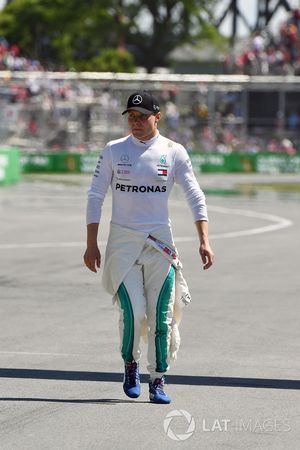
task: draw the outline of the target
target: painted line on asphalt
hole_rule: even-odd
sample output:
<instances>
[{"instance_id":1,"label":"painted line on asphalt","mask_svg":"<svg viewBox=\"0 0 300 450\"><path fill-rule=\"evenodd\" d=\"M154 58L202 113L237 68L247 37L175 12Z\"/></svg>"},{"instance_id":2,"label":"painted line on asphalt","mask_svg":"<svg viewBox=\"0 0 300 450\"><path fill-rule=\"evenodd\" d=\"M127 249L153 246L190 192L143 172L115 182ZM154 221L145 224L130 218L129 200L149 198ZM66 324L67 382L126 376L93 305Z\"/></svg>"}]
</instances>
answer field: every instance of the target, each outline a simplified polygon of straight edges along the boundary
<instances>
[{"instance_id":1,"label":"painted line on asphalt","mask_svg":"<svg viewBox=\"0 0 300 450\"><path fill-rule=\"evenodd\" d=\"M224 207L214 206L210 206L209 210L226 214L237 215L245 217L254 218L261 220L265 220L273 223L272 224L254 228L244 230L214 234L210 234L210 239L234 238L239 237L246 236L250 236L264 233L276 231L289 227L293 225L292 221L286 218L271 214L258 212L250 210L237 209L233 209Z\"/></svg>"},{"instance_id":2,"label":"painted line on asphalt","mask_svg":"<svg viewBox=\"0 0 300 450\"><path fill-rule=\"evenodd\" d=\"M54 248L66 248L79 247L83 247L87 244L84 241L80 242L78 241L74 241L76 242L51 242L29 243L25 243L5 244L0 244L0 249L4 250L7 249L33 249ZM106 244L106 241L98 241L98 243L102 245Z\"/></svg>"},{"instance_id":3,"label":"painted line on asphalt","mask_svg":"<svg viewBox=\"0 0 300 450\"><path fill-rule=\"evenodd\" d=\"M292 226L293 222L290 220L279 216L248 210L234 209L216 206L210 206L209 210L224 214L237 215L272 222L272 224L254 228L229 232L210 234L210 240L219 239L236 238L238 237L251 236L263 233L278 231L278 230ZM85 242L78 242L51 242L29 243L0 244L0 249L4 250L23 249L59 248L85 247ZM174 238L175 242L191 242L197 240L196 236L180 236ZM107 241L99 241L99 245L105 245Z\"/></svg>"},{"instance_id":4,"label":"painted line on asphalt","mask_svg":"<svg viewBox=\"0 0 300 450\"><path fill-rule=\"evenodd\" d=\"M61 356L65 357L84 356L96 356L93 354L89 354L83 353L85 354L79 353L59 353L53 352L55 353L49 352L38 352L20 351L0 351L0 355L28 355L47 356Z\"/></svg>"}]
</instances>

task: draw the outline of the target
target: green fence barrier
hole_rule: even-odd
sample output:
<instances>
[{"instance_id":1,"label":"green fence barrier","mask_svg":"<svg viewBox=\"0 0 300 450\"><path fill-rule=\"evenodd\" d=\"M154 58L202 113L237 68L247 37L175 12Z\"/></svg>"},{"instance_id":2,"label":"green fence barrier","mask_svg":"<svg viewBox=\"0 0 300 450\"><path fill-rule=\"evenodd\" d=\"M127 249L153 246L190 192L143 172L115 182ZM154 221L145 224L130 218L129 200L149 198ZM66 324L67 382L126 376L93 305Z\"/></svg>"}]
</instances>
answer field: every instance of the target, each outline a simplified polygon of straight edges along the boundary
<instances>
[{"instance_id":1,"label":"green fence barrier","mask_svg":"<svg viewBox=\"0 0 300 450\"><path fill-rule=\"evenodd\" d=\"M67 173L81 173L81 159L83 155L64 152L62 153L57 153L55 154L51 153L33 154L23 153L21 160L22 171L25 173L37 173L46 172L50 173L54 172Z\"/></svg>"},{"instance_id":2,"label":"green fence barrier","mask_svg":"<svg viewBox=\"0 0 300 450\"><path fill-rule=\"evenodd\" d=\"M21 164L22 172L26 173L43 172L55 172L54 160L53 155L43 154L26 154L28 153L22 155L20 160Z\"/></svg>"},{"instance_id":3,"label":"green fence barrier","mask_svg":"<svg viewBox=\"0 0 300 450\"><path fill-rule=\"evenodd\" d=\"M100 152L93 152L86 154L77 154L64 152L55 154L51 153L35 154L23 153L21 160L22 171L25 173L88 173L93 173Z\"/></svg>"},{"instance_id":4,"label":"green fence barrier","mask_svg":"<svg viewBox=\"0 0 300 450\"><path fill-rule=\"evenodd\" d=\"M256 154L256 164L255 171L261 173L300 173L300 154L295 155L277 154L269 154Z\"/></svg>"},{"instance_id":5,"label":"green fence barrier","mask_svg":"<svg viewBox=\"0 0 300 450\"><path fill-rule=\"evenodd\" d=\"M206 173L227 172L252 172L256 171L256 166L255 159L256 155L250 154L235 153L231 154L225 154L213 153L209 154L199 153L191 153L190 155L191 161L195 171Z\"/></svg>"},{"instance_id":6,"label":"green fence barrier","mask_svg":"<svg viewBox=\"0 0 300 450\"><path fill-rule=\"evenodd\" d=\"M0 186L12 183L18 182L20 178L20 164L19 151L14 148L0 148Z\"/></svg>"},{"instance_id":7,"label":"green fence barrier","mask_svg":"<svg viewBox=\"0 0 300 450\"><path fill-rule=\"evenodd\" d=\"M88 154L84 154L81 156L80 165L81 163L80 169L81 173L90 173L90 174L94 173L95 167L99 157L100 152L93 152Z\"/></svg>"},{"instance_id":8,"label":"green fence barrier","mask_svg":"<svg viewBox=\"0 0 300 450\"><path fill-rule=\"evenodd\" d=\"M300 173L300 155L293 155L262 153L257 154L239 153L235 153L227 154L191 152L190 156L195 171L205 173L214 173L219 172L230 173L234 172L239 173L251 172L270 173ZM22 171L26 173L40 172L81 173L93 173L100 152L93 152L86 154L78 154L63 152L55 154L51 153L37 154L23 154L21 159Z\"/></svg>"},{"instance_id":9,"label":"green fence barrier","mask_svg":"<svg viewBox=\"0 0 300 450\"><path fill-rule=\"evenodd\" d=\"M197 153L191 153L190 155L195 171L206 173L207 172L215 173L218 172L228 172L226 173L238 172L243 173L247 172L270 173L300 173L300 155L275 154L265 153L250 154L242 153L221 154L213 153L209 154Z\"/></svg>"}]
</instances>

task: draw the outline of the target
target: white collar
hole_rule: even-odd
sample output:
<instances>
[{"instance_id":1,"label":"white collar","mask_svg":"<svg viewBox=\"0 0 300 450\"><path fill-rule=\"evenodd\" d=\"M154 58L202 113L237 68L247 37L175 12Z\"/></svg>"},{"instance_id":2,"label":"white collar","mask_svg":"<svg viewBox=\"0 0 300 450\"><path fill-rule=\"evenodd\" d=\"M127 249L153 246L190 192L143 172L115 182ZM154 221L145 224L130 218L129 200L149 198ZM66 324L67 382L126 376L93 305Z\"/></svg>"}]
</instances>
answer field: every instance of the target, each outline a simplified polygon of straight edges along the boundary
<instances>
[{"instance_id":1,"label":"white collar","mask_svg":"<svg viewBox=\"0 0 300 450\"><path fill-rule=\"evenodd\" d=\"M136 138L132 135L131 134L131 138L134 143L135 144L141 147L147 148L151 146L157 139L159 137L159 133L157 130L157 134L152 138L148 140L144 141L140 140Z\"/></svg>"}]
</instances>

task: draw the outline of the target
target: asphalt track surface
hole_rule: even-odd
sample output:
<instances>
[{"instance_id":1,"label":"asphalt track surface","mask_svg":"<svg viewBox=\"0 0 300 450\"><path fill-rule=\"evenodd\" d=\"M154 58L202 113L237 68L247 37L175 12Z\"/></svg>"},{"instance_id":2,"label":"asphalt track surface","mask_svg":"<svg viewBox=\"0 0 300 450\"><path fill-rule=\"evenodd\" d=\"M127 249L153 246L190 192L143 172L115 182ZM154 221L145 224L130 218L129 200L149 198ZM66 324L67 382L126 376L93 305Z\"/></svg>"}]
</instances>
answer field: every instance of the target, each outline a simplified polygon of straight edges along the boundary
<instances>
[{"instance_id":1,"label":"asphalt track surface","mask_svg":"<svg viewBox=\"0 0 300 450\"><path fill-rule=\"evenodd\" d=\"M26 176L18 185L0 188L0 295L1 299L0 398L0 450L87 449L245 449L298 450L300 439L300 329L299 325L300 259L299 245L300 193L279 193L248 189L239 195L208 195L211 242L216 255L215 266L206 272L202 271L194 226L180 190L176 188L170 202L174 233L193 299L185 311L181 327L182 343L178 358L169 371L167 390L173 401L170 405L152 405L148 400L145 349L142 358L142 394L138 400L127 399L122 390L122 362L119 355L118 314L101 285L101 272L95 275L83 267L82 256L84 251L86 191L90 180L90 176ZM238 182L275 181L300 182L297 176L203 175L199 178L203 189L222 189L224 194ZM105 203L100 238L100 245L103 252L108 229L110 198Z\"/></svg>"}]
</instances>

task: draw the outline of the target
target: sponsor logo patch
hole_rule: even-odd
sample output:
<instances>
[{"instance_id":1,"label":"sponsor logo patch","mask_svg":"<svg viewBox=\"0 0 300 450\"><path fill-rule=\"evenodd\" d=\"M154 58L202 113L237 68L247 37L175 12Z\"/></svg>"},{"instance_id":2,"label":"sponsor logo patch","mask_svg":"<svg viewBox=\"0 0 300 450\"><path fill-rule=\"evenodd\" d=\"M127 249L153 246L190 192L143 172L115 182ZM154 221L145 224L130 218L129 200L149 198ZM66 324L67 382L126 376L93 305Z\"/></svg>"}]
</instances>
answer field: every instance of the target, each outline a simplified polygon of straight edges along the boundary
<instances>
[{"instance_id":1,"label":"sponsor logo patch","mask_svg":"<svg viewBox=\"0 0 300 450\"><path fill-rule=\"evenodd\" d=\"M167 155L161 155L160 160L160 164L166 164L167 162Z\"/></svg>"},{"instance_id":2,"label":"sponsor logo patch","mask_svg":"<svg viewBox=\"0 0 300 450\"><path fill-rule=\"evenodd\" d=\"M141 186L132 185L116 183L115 188L117 191L128 192L145 193L154 192L152 193L161 192L166 192L166 186L145 186L141 185Z\"/></svg>"},{"instance_id":3,"label":"sponsor logo patch","mask_svg":"<svg viewBox=\"0 0 300 450\"><path fill-rule=\"evenodd\" d=\"M99 171L103 157L104 156L100 155L94 172L94 177L98 177L99 173Z\"/></svg>"},{"instance_id":4,"label":"sponsor logo patch","mask_svg":"<svg viewBox=\"0 0 300 450\"><path fill-rule=\"evenodd\" d=\"M126 154L122 154L120 158L120 161L123 163L127 163L129 160L129 156Z\"/></svg>"},{"instance_id":5,"label":"sponsor logo patch","mask_svg":"<svg viewBox=\"0 0 300 450\"><path fill-rule=\"evenodd\" d=\"M168 170L164 168L158 168L158 176L167 176L168 174Z\"/></svg>"},{"instance_id":6,"label":"sponsor logo patch","mask_svg":"<svg viewBox=\"0 0 300 450\"><path fill-rule=\"evenodd\" d=\"M140 95L135 95L133 99L132 98L132 103L135 105L141 104L143 100L142 96Z\"/></svg>"},{"instance_id":7,"label":"sponsor logo patch","mask_svg":"<svg viewBox=\"0 0 300 450\"><path fill-rule=\"evenodd\" d=\"M117 169L117 174L127 175L130 174L130 170L121 169Z\"/></svg>"}]
</instances>

